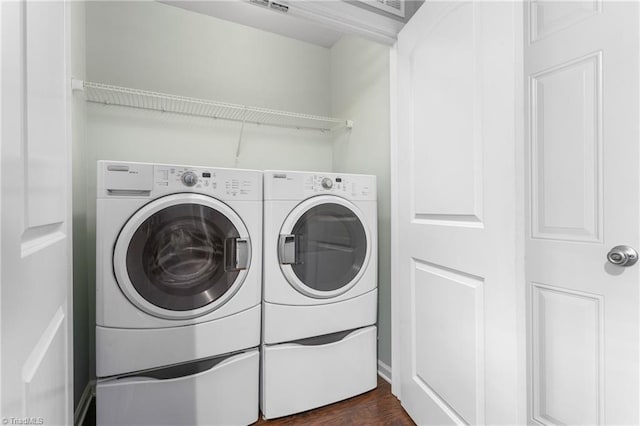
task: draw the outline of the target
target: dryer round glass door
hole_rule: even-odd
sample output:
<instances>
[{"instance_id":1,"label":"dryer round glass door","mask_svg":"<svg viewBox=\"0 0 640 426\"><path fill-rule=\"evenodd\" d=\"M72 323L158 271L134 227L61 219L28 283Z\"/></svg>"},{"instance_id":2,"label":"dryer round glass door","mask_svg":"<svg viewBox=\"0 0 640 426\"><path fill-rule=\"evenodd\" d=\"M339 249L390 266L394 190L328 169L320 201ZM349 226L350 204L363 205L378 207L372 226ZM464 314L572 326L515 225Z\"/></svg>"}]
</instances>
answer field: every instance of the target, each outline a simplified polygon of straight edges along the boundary
<instances>
[{"instance_id":1,"label":"dryer round glass door","mask_svg":"<svg viewBox=\"0 0 640 426\"><path fill-rule=\"evenodd\" d=\"M370 258L371 240L368 229L362 215L356 206L342 198L330 196L319 196L307 200L296 207L287 218L282 229L278 244L278 251L281 268L289 283L305 295L317 298L329 298L345 293L355 285L362 275Z\"/></svg>"},{"instance_id":2,"label":"dryer round glass door","mask_svg":"<svg viewBox=\"0 0 640 426\"><path fill-rule=\"evenodd\" d=\"M158 199L146 205L134 214L123 228L117 240L114 252L113 265L117 280L124 294L137 306L146 312L159 317L180 319L197 317L213 310L228 300L238 289L244 279L250 260L250 245L247 230L237 214L225 204L207 196L195 194L177 194Z\"/></svg>"}]
</instances>

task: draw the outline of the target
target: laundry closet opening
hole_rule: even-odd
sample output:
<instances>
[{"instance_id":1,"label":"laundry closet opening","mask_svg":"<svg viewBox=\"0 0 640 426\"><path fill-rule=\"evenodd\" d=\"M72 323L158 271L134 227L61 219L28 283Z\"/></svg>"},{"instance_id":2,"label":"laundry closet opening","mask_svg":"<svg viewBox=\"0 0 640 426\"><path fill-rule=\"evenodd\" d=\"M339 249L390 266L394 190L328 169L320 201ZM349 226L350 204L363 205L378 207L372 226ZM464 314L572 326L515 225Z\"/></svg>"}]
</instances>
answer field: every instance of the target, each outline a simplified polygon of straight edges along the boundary
<instances>
[{"instance_id":1,"label":"laundry closet opening","mask_svg":"<svg viewBox=\"0 0 640 426\"><path fill-rule=\"evenodd\" d=\"M96 376L95 331L96 186L97 160L106 160L199 166L369 174L377 176L378 222L378 362L385 373L391 363L389 134L390 130L389 47L357 36L345 36L332 41L306 42L157 2L72 2L72 74L76 79L142 90L326 117L337 117L353 120L353 128L342 127L331 132L264 125L89 102L76 93L73 99L74 324L74 353L75 407Z\"/></svg>"}]
</instances>

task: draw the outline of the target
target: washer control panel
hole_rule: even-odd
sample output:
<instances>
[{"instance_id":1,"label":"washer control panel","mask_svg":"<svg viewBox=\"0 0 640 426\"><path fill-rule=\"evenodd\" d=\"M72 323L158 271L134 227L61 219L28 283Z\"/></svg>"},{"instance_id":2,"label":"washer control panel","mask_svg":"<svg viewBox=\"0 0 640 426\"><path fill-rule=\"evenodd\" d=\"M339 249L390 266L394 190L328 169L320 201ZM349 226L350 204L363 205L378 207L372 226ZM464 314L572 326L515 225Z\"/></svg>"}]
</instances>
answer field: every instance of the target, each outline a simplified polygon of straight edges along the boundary
<instances>
[{"instance_id":1,"label":"washer control panel","mask_svg":"<svg viewBox=\"0 0 640 426\"><path fill-rule=\"evenodd\" d=\"M325 177L323 178L322 179L321 184L322 188L327 189L332 189L333 185L333 181L331 178Z\"/></svg>"},{"instance_id":2,"label":"washer control panel","mask_svg":"<svg viewBox=\"0 0 640 426\"><path fill-rule=\"evenodd\" d=\"M181 179L184 185L189 186L187 187L195 186L198 182L198 175L195 173L191 171L187 171L182 174L182 175Z\"/></svg>"},{"instance_id":3,"label":"washer control panel","mask_svg":"<svg viewBox=\"0 0 640 426\"><path fill-rule=\"evenodd\" d=\"M215 168L146 163L138 162L120 162L104 160L99 160L98 164L97 197L131 197L152 198L173 193L190 192L208 195L223 200L263 201L263 172L255 170L250 170Z\"/></svg>"},{"instance_id":4,"label":"washer control panel","mask_svg":"<svg viewBox=\"0 0 640 426\"><path fill-rule=\"evenodd\" d=\"M242 198L253 199L261 196L262 189L260 172L253 172L237 171L225 169L219 169L164 165L155 165L154 170L154 188L171 192L194 192L206 194L222 198Z\"/></svg>"}]
</instances>

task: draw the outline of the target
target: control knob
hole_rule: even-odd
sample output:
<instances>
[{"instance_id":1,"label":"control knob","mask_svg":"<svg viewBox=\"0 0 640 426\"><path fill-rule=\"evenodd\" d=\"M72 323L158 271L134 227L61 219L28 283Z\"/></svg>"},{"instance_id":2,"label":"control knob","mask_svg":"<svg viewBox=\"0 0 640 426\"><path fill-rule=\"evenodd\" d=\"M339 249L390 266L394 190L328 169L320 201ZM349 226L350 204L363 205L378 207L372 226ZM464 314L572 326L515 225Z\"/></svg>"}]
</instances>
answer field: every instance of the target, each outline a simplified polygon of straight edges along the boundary
<instances>
[{"instance_id":1,"label":"control knob","mask_svg":"<svg viewBox=\"0 0 640 426\"><path fill-rule=\"evenodd\" d=\"M322 179L321 184L324 189L331 189L333 186L333 180L329 178L326 177Z\"/></svg>"},{"instance_id":2,"label":"control knob","mask_svg":"<svg viewBox=\"0 0 640 426\"><path fill-rule=\"evenodd\" d=\"M189 171L182 174L182 178L181 179L184 185L190 187L196 185L198 181L198 176L193 172Z\"/></svg>"}]
</instances>

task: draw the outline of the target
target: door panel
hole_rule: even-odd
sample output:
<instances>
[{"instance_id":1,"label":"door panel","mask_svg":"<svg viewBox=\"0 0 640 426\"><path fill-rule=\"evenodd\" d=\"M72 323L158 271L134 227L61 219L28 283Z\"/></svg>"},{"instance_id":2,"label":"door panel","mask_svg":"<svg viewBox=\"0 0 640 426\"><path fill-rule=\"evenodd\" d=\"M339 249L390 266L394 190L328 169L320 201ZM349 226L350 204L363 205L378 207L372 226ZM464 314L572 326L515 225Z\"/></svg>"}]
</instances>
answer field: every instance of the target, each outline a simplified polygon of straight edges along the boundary
<instances>
[{"instance_id":1,"label":"door panel","mask_svg":"<svg viewBox=\"0 0 640 426\"><path fill-rule=\"evenodd\" d=\"M16 2L2 2L2 100L1 203L3 207L1 220L2 348L2 417L21 419L26 417L41 418L45 424L70 424L72 420L72 358L70 208L70 156L68 98L68 8L65 2Z\"/></svg>"},{"instance_id":2,"label":"door panel","mask_svg":"<svg viewBox=\"0 0 640 426\"><path fill-rule=\"evenodd\" d=\"M532 205L533 237L573 241L601 241L602 218L602 139L601 135L602 119L601 51L579 59L531 75Z\"/></svg>"},{"instance_id":3,"label":"door panel","mask_svg":"<svg viewBox=\"0 0 640 426\"><path fill-rule=\"evenodd\" d=\"M604 389L602 360L603 326L602 297L583 293L563 291L533 283L532 288L532 317L534 346L539 349L534 352L532 362L535 380L534 388L538 390L538 394L534 396L535 405L533 409L535 417L544 423L559 424L602 424L603 393ZM573 408L581 407L580 411Z\"/></svg>"},{"instance_id":4,"label":"door panel","mask_svg":"<svg viewBox=\"0 0 640 426\"><path fill-rule=\"evenodd\" d=\"M518 422L516 305L515 194L514 172L515 162L514 125L516 27L516 2L426 2L400 33L398 44L398 137L399 259L401 401L417 424L514 424Z\"/></svg>"},{"instance_id":5,"label":"door panel","mask_svg":"<svg viewBox=\"0 0 640 426\"><path fill-rule=\"evenodd\" d=\"M66 65L61 58L65 58L65 35L64 31L65 13L65 5L64 1L36 2L28 1L26 5L25 23L26 53L25 85L26 91L26 135L25 176L27 184L26 198L28 227L47 226L46 233L57 234L59 225L66 220L66 199L58 196L65 191L67 174L66 163L66 150L60 148L64 140L55 140L66 133L66 86L60 83L65 81Z\"/></svg>"},{"instance_id":6,"label":"door panel","mask_svg":"<svg viewBox=\"0 0 640 426\"><path fill-rule=\"evenodd\" d=\"M484 373L483 356L484 350L483 327L483 280L460 272L450 270L423 262L416 261L413 275L415 324L415 336L416 346L415 369L422 386L437 392L438 397L446 402L457 415L453 419L459 422L477 423L483 412L481 404L484 398L484 392L482 386Z\"/></svg>"},{"instance_id":7,"label":"door panel","mask_svg":"<svg viewBox=\"0 0 640 426\"><path fill-rule=\"evenodd\" d=\"M68 414L67 402L59 398L66 393L66 377L69 372L59 366L66 364L67 350L69 342L66 327L67 321L63 309L59 308L54 315L47 328L41 336L23 366L22 373L24 385L23 412L25 417L41 417L52 424L60 425L65 424Z\"/></svg>"},{"instance_id":8,"label":"door panel","mask_svg":"<svg viewBox=\"0 0 640 426\"><path fill-rule=\"evenodd\" d=\"M626 244L638 249L640 245L638 116L639 112L639 10L637 2L580 2L544 4L532 1L525 19L529 26L529 39L525 42L524 59L525 76L529 81L525 118L528 125L526 198L527 202L526 275L529 296L530 420L545 424L639 424L639 342L638 307L639 265L620 267L607 263L606 254L615 245ZM541 25L540 14L548 14Z\"/></svg>"},{"instance_id":9,"label":"door panel","mask_svg":"<svg viewBox=\"0 0 640 426\"><path fill-rule=\"evenodd\" d=\"M530 28L530 41L534 42L540 39L562 30L580 21L593 15L601 10L601 0L587 1L557 1L531 0L529 6L531 23Z\"/></svg>"},{"instance_id":10,"label":"door panel","mask_svg":"<svg viewBox=\"0 0 640 426\"><path fill-rule=\"evenodd\" d=\"M420 113L413 121L413 132L417 135L442 135L442 138L426 138L413 145L412 182L417 182L413 185L414 219L439 222L449 220L454 220L474 223L481 221L482 201L480 176L481 166L479 159L482 141L476 127L478 117L476 85L477 73L474 46L474 7L470 4L461 3L452 6L448 12L446 18L434 23L425 39L416 45L410 60L410 84L417 93L428 93L428 96L413 96L412 110ZM431 155L436 150L439 155Z\"/></svg>"}]
</instances>

